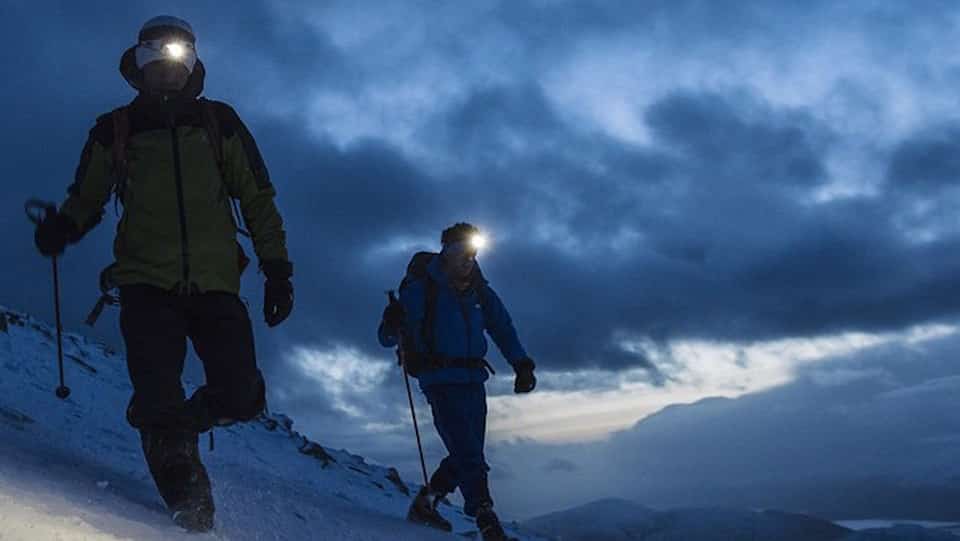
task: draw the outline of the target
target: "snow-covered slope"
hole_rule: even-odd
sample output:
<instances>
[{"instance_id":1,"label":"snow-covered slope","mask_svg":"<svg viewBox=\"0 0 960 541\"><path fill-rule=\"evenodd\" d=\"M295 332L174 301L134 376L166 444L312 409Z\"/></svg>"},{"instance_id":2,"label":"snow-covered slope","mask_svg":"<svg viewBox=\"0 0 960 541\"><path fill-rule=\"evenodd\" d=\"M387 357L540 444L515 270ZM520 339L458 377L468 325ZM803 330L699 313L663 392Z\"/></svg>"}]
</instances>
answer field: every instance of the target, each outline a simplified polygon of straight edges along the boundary
<instances>
[{"instance_id":1,"label":"snow-covered slope","mask_svg":"<svg viewBox=\"0 0 960 541\"><path fill-rule=\"evenodd\" d=\"M207 438L201 439L204 458L212 479L218 511L215 532L201 536L185 534L169 522L143 461L137 433L123 419L130 392L123 356L78 334L64 334L65 364L72 395L63 402L52 394L57 382L56 347L52 328L23 314L0 308L0 540L39 539L176 539L181 538L262 539L401 540L454 539L451 535L406 523L403 519L412 494L419 487L406 484L394 469L368 464L362 457L324 447L296 432L290 419L280 414L267 414L253 422L215 431L215 450L209 451ZM442 511L463 537L472 538L476 526L455 507L444 506ZM523 539L539 539L514 533Z\"/></svg>"},{"instance_id":2,"label":"snow-covered slope","mask_svg":"<svg viewBox=\"0 0 960 541\"><path fill-rule=\"evenodd\" d=\"M525 521L523 527L559 541L728 541L732 540L769 541L954 541L958 539L946 529L937 530L905 525L856 531L828 521L804 515L777 511L757 511L717 508L696 508L655 511L626 500L607 499Z\"/></svg>"}]
</instances>

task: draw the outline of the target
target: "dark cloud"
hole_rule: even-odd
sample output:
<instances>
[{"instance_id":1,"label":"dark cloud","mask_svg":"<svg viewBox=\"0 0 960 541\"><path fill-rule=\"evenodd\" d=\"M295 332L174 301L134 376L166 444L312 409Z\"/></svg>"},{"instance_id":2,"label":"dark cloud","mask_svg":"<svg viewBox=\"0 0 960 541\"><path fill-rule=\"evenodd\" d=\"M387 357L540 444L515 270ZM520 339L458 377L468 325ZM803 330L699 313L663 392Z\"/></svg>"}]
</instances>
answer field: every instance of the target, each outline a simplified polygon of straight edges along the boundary
<instances>
[{"instance_id":1,"label":"dark cloud","mask_svg":"<svg viewBox=\"0 0 960 541\"><path fill-rule=\"evenodd\" d=\"M529 84L516 87L495 87L481 88L471 93L465 101L457 104L444 116L440 125L434 126L445 131L447 151L462 152L472 160L495 160L501 152L509 152L511 144L534 145L537 149L548 145L563 135L565 129L537 85Z\"/></svg>"},{"instance_id":2,"label":"dark cloud","mask_svg":"<svg viewBox=\"0 0 960 541\"><path fill-rule=\"evenodd\" d=\"M891 153L887 174L887 178L893 187L910 190L915 190L921 193L934 191L950 186L955 186L960 178L960 124L949 124L928 128L900 143Z\"/></svg>"},{"instance_id":3,"label":"dark cloud","mask_svg":"<svg viewBox=\"0 0 960 541\"><path fill-rule=\"evenodd\" d=\"M822 15L822 11L815 9L793 10L788 4L750 1L733 4L700 3L694 0L677 2L661 1L639 3L618 0L614 1L559 2L548 6L528 2L500 3L494 13L497 20L508 27L515 34L524 36L531 49L536 50L572 47L584 40L614 37L629 33L642 36L654 42L686 47L698 47L708 44L713 47L773 44L775 35L782 35L778 31L787 27L796 32L811 31L810 20Z\"/></svg>"},{"instance_id":4,"label":"dark cloud","mask_svg":"<svg viewBox=\"0 0 960 541\"><path fill-rule=\"evenodd\" d=\"M803 114L786 114L776 111L741 111L725 96L705 94L677 93L664 98L650 107L645 116L647 123L664 144L676 147L692 162L710 168L699 177L706 181L713 180L722 186L724 181L763 185L772 184L780 188L789 184L810 185L825 180L825 170L822 162L825 144L817 138L823 138L821 131L812 118Z\"/></svg>"}]
</instances>

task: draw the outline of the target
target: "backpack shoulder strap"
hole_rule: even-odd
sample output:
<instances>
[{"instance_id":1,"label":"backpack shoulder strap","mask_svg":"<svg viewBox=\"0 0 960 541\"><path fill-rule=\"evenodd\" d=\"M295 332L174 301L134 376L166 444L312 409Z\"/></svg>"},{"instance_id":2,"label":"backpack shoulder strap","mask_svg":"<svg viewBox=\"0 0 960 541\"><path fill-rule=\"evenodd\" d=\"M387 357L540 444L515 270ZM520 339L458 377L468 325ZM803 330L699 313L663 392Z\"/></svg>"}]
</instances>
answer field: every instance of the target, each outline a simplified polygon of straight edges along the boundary
<instances>
[{"instance_id":1,"label":"backpack shoulder strap","mask_svg":"<svg viewBox=\"0 0 960 541\"><path fill-rule=\"evenodd\" d=\"M226 162L223 145L223 133L221 129L221 124L218 118L217 103L206 98L199 98L202 114L204 128L214 155L221 181L222 194L230 199L230 205L235 228L239 234L251 238L250 234L243 226L243 218L237 202L226 183Z\"/></svg>"},{"instance_id":2,"label":"backpack shoulder strap","mask_svg":"<svg viewBox=\"0 0 960 541\"><path fill-rule=\"evenodd\" d=\"M224 178L225 168L225 159L224 155L222 135L216 111L214 102L205 98L200 98L199 100L201 107L204 127L211 145L221 178Z\"/></svg>"},{"instance_id":3,"label":"backpack shoulder strap","mask_svg":"<svg viewBox=\"0 0 960 541\"><path fill-rule=\"evenodd\" d=\"M129 166L127 158L127 144L130 133L130 129L129 106L123 106L113 110L110 114L113 131L112 149L113 167L113 171L115 179L114 191L117 198L122 202L124 190L127 182L129 170Z\"/></svg>"}]
</instances>

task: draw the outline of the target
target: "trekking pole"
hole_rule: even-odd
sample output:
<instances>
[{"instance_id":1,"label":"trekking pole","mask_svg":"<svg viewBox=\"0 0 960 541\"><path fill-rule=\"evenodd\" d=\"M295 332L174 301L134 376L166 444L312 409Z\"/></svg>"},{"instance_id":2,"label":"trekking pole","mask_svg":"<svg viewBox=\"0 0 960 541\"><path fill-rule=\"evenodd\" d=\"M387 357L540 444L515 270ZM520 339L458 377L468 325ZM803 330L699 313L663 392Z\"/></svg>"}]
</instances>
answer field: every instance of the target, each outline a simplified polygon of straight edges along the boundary
<instances>
[{"instance_id":1,"label":"trekking pole","mask_svg":"<svg viewBox=\"0 0 960 541\"><path fill-rule=\"evenodd\" d=\"M62 333L62 328L60 302L59 279L57 255L51 257L52 261L54 297L57 345L59 376L59 385L55 392L56 396L63 400L69 397L71 391L65 384L63 360ZM44 218L53 219L57 212L55 204L32 199L25 203L25 210L28 217L35 225L39 225Z\"/></svg>"},{"instance_id":2,"label":"trekking pole","mask_svg":"<svg viewBox=\"0 0 960 541\"><path fill-rule=\"evenodd\" d=\"M403 332L400 332L397 352L403 372L406 389L414 427L416 439L425 487L429 490L429 483L422 444L415 411L406 363L404 345L404 337ZM391 304L399 302L393 290L387 292L388 297Z\"/></svg>"}]
</instances>

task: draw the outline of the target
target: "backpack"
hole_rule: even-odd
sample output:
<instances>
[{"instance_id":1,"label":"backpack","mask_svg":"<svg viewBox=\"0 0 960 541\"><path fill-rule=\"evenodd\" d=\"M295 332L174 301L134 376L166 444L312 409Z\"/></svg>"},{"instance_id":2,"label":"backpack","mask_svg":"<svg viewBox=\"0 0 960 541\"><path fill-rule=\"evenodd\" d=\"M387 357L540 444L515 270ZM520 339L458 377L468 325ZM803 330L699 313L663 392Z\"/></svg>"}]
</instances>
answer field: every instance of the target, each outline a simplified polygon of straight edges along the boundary
<instances>
[{"instance_id":1,"label":"backpack","mask_svg":"<svg viewBox=\"0 0 960 541\"><path fill-rule=\"evenodd\" d=\"M425 288L424 313L420 329L410 329L400 332L406 332L409 339L409 334L414 332L418 333L422 343L426 344L427 350L424 354L417 351L412 340L406 339L402 340L403 355L408 373L414 376L431 367L431 361L434 356L435 338L434 333L436 308L439 291L439 285L429 272L427 267L441 254L430 252L418 252L412 258L407 267L407 271L399 287L400 291L416 280L423 280ZM479 266L475 266L474 272L471 278L471 286L477 293L481 307L485 309L488 301L487 281L483 276Z\"/></svg>"},{"instance_id":2,"label":"backpack","mask_svg":"<svg viewBox=\"0 0 960 541\"><path fill-rule=\"evenodd\" d=\"M113 133L112 151L114 180L113 191L115 210L119 213L118 207L123 204L123 199L128 180L129 168L127 150L130 134L129 104L115 109L109 114ZM224 182L226 166L220 127L213 102L205 98L199 98L204 127L217 165L222 185L221 193L229 198L231 210L231 218L238 233L250 239L250 233L242 227L243 221L237 200L230 195ZM85 323L93 327L106 305L119 305L119 297L111 292L118 288L110 275L115 265L111 264L102 271L99 278L101 296L87 317ZM238 264L241 274L250 262L238 241Z\"/></svg>"}]
</instances>

